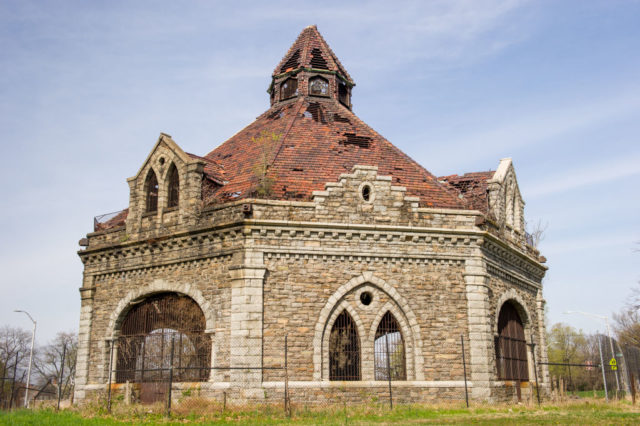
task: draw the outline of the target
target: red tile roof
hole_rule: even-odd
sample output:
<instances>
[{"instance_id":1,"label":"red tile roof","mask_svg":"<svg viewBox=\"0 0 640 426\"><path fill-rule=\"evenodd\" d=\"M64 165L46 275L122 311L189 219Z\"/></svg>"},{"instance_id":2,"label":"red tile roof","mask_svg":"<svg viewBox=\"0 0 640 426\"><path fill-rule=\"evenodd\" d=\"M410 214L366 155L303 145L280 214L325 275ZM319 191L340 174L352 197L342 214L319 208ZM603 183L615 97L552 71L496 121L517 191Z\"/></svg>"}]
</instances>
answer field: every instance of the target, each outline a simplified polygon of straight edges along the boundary
<instances>
[{"instance_id":1,"label":"red tile roof","mask_svg":"<svg viewBox=\"0 0 640 426\"><path fill-rule=\"evenodd\" d=\"M468 208L453 188L441 183L429 172L364 123L348 109L332 98L301 97L286 104L277 104L261 115L251 124L204 157L222 166L228 183L214 192L210 201L218 202L226 200L257 196L259 181L259 169L265 165L269 166L266 177L274 183L268 198L293 200L310 200L314 190L324 190L326 182L337 182L341 173L349 173L354 165L369 165L378 167L378 175L392 175L392 184L407 187L407 195L419 196L421 206L452 208ZM276 135L277 141L270 136Z\"/></svg>"},{"instance_id":2,"label":"red tile roof","mask_svg":"<svg viewBox=\"0 0 640 426\"><path fill-rule=\"evenodd\" d=\"M324 69L337 72L353 85L353 81L334 53L314 25L306 27L300 34L273 72L274 76L293 70L300 68L305 68Z\"/></svg>"},{"instance_id":3,"label":"red tile roof","mask_svg":"<svg viewBox=\"0 0 640 426\"><path fill-rule=\"evenodd\" d=\"M467 201L471 208L479 210L488 214L488 201L487 194L488 186L487 181L494 176L495 171L487 171L485 172L475 172L467 173L461 176L456 174L437 178L438 180L447 184L456 189L464 198Z\"/></svg>"}]
</instances>

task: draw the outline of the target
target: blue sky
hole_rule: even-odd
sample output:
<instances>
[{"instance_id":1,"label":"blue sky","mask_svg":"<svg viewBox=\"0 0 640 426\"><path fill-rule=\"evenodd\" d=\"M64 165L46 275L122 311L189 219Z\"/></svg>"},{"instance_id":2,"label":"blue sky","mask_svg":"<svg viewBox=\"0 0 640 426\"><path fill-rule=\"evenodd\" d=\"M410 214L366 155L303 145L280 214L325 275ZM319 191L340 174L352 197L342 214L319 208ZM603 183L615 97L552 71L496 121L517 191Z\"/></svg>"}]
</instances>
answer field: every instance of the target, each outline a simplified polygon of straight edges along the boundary
<instances>
[{"instance_id":1,"label":"blue sky","mask_svg":"<svg viewBox=\"0 0 640 426\"><path fill-rule=\"evenodd\" d=\"M333 2L271 2L67 1L40 2L6 0L0 3L0 117L3 195L0 223L2 242L0 246L0 323L30 328L28 319L12 310L27 309L39 322L38 340L43 343L58 331L77 329L82 265L76 254L78 240L92 229L92 216L125 208L129 200L126 178L135 174L162 131L170 134L186 151L204 155L268 109L267 89L272 71L304 26L316 24L357 84L353 92L354 113L437 175L496 169L499 159L512 156L526 205L527 221L549 223L541 249L551 267L544 282L549 324L563 321L590 332L603 327L600 321L561 313L573 309L608 315L622 307L631 289L640 279L640 190L640 1L493 1L489 0Z\"/></svg>"}]
</instances>

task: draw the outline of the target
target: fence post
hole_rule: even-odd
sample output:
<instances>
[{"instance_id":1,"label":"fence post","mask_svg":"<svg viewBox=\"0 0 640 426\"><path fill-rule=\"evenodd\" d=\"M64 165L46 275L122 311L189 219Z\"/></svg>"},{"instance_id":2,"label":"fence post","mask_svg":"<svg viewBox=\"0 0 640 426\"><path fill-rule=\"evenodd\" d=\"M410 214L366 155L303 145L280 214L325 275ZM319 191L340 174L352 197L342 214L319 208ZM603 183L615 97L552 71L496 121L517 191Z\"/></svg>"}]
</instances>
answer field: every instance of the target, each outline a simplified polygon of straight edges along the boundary
<instances>
[{"instance_id":1,"label":"fence post","mask_svg":"<svg viewBox=\"0 0 640 426\"><path fill-rule=\"evenodd\" d=\"M632 373L630 373L630 391L632 398L632 405L635 405L636 394L635 379L634 374Z\"/></svg>"},{"instance_id":2,"label":"fence post","mask_svg":"<svg viewBox=\"0 0 640 426\"><path fill-rule=\"evenodd\" d=\"M465 394L466 407L469 408L468 389L467 381L466 364L465 352L464 343L464 335L462 334L460 335L461 341L462 351L463 373L464 376Z\"/></svg>"},{"instance_id":3,"label":"fence post","mask_svg":"<svg viewBox=\"0 0 640 426\"><path fill-rule=\"evenodd\" d=\"M604 388L606 400L608 403L609 398L608 397L608 393L606 379L605 371L604 362L601 343L601 339L599 333L598 335L598 343L599 351L601 362L601 368L603 379Z\"/></svg>"},{"instance_id":4,"label":"fence post","mask_svg":"<svg viewBox=\"0 0 640 426\"><path fill-rule=\"evenodd\" d=\"M389 396L390 408L392 411L393 407L393 400L392 385L391 381L392 381L390 366L390 354L388 340L388 333L385 334L385 338L387 369L388 380Z\"/></svg>"},{"instance_id":5,"label":"fence post","mask_svg":"<svg viewBox=\"0 0 640 426\"><path fill-rule=\"evenodd\" d=\"M174 350L174 340L175 336L172 334L171 345L170 361L169 376L169 381L167 395L168 395L167 404L167 417L171 417L171 408L172 392L173 372Z\"/></svg>"},{"instance_id":6,"label":"fence post","mask_svg":"<svg viewBox=\"0 0 640 426\"><path fill-rule=\"evenodd\" d=\"M60 375L58 381L58 393L57 406L56 411L59 411L60 407L61 394L62 384L64 372L64 365L66 353L66 342L63 347L63 352L61 360L61 368Z\"/></svg>"},{"instance_id":7,"label":"fence post","mask_svg":"<svg viewBox=\"0 0 640 426\"><path fill-rule=\"evenodd\" d=\"M112 338L110 341L109 369L108 380L108 394L107 409L108 413L111 413L111 395L112 379L113 363L114 341Z\"/></svg>"},{"instance_id":8,"label":"fence post","mask_svg":"<svg viewBox=\"0 0 640 426\"><path fill-rule=\"evenodd\" d=\"M285 334L284 357L284 369L285 375L284 392L284 396L285 412L288 417L292 416L291 415L290 397L289 392L288 381L288 334Z\"/></svg>"},{"instance_id":9,"label":"fence post","mask_svg":"<svg viewBox=\"0 0 640 426\"><path fill-rule=\"evenodd\" d=\"M535 379L536 387L537 400L539 407L541 403L540 397L539 386L538 380L537 369L535 353L535 344L533 340L533 336L531 336L531 342L530 346L531 348Z\"/></svg>"}]
</instances>

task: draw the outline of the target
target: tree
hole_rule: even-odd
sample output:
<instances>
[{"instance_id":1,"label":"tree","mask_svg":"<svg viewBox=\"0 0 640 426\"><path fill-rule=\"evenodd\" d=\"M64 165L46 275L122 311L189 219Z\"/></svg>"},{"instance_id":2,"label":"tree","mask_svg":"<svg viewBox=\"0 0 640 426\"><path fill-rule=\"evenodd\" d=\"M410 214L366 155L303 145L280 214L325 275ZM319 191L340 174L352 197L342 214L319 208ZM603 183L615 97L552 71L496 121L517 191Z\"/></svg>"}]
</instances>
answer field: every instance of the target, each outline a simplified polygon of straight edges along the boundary
<instances>
[{"instance_id":1,"label":"tree","mask_svg":"<svg viewBox=\"0 0 640 426\"><path fill-rule=\"evenodd\" d=\"M26 376L26 372L29 356L29 348L31 341L31 333L20 328L5 326L0 328L0 377L7 378L13 378L16 371L17 382L22 382ZM11 380L2 380L0 388L0 401L10 400Z\"/></svg>"},{"instance_id":2,"label":"tree","mask_svg":"<svg viewBox=\"0 0 640 426\"><path fill-rule=\"evenodd\" d=\"M583 333L568 325L561 323L554 324L549 332L548 340L548 354L549 362L563 364L582 364L588 361L588 350L587 339ZM580 387L581 381L577 380L576 372L581 371L574 369L572 373L571 367L565 366L552 365L549 370L551 375L566 377L570 388Z\"/></svg>"},{"instance_id":3,"label":"tree","mask_svg":"<svg viewBox=\"0 0 640 426\"><path fill-rule=\"evenodd\" d=\"M639 285L631 289L631 295L627 303L623 308L620 313L613 314L614 324L614 329L617 335L620 344L640 347L640 282ZM634 250L640 252L640 248Z\"/></svg>"},{"instance_id":4,"label":"tree","mask_svg":"<svg viewBox=\"0 0 640 426\"><path fill-rule=\"evenodd\" d=\"M35 371L40 375L40 379L43 383L50 379L54 383L58 384L60 388L62 398L69 398L73 392L77 353L78 344L76 332L59 332L56 336L50 343L39 350L34 365ZM62 370L62 359L64 353L64 369ZM63 374L59 384L61 370Z\"/></svg>"}]
</instances>

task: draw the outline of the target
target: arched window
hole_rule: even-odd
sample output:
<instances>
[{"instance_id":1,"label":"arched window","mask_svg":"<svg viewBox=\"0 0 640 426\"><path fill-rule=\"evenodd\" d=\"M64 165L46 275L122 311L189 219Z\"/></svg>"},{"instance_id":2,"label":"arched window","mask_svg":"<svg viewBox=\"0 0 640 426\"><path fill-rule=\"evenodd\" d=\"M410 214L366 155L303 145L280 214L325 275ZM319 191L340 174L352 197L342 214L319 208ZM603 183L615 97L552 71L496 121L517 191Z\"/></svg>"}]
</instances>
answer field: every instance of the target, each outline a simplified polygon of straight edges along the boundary
<instances>
[{"instance_id":1,"label":"arched window","mask_svg":"<svg viewBox=\"0 0 640 426\"><path fill-rule=\"evenodd\" d=\"M345 309L336 319L333 325L329 339L329 364L330 380L349 381L354 381L361 380L360 367L360 348L358 335L355 323Z\"/></svg>"},{"instance_id":2,"label":"arched window","mask_svg":"<svg viewBox=\"0 0 640 426\"><path fill-rule=\"evenodd\" d=\"M145 182L146 204L146 212L153 212L157 211L158 203L158 181L155 172L151 169L148 174Z\"/></svg>"},{"instance_id":3,"label":"arched window","mask_svg":"<svg viewBox=\"0 0 640 426\"><path fill-rule=\"evenodd\" d=\"M374 343L374 362L375 380L406 380L406 361L404 340L398 322L390 312L386 312L379 324L376 333Z\"/></svg>"},{"instance_id":4,"label":"arched window","mask_svg":"<svg viewBox=\"0 0 640 426\"><path fill-rule=\"evenodd\" d=\"M347 87L344 83L340 82L338 85L338 98L341 103L348 107L350 106L349 93Z\"/></svg>"},{"instance_id":5,"label":"arched window","mask_svg":"<svg viewBox=\"0 0 640 426\"><path fill-rule=\"evenodd\" d=\"M120 334L117 343L116 381L120 383L127 381L138 382L149 382L167 380L169 369L173 365L173 380L178 382L204 381L208 380L211 354L211 338L204 333L206 322L203 312L193 299L176 293L161 293L150 297L132 307L122 322Z\"/></svg>"},{"instance_id":6,"label":"arched window","mask_svg":"<svg viewBox=\"0 0 640 426\"><path fill-rule=\"evenodd\" d=\"M176 164L172 164L168 174L168 202L167 206L170 208L173 207L177 207L179 203L179 178L178 171L175 165Z\"/></svg>"},{"instance_id":7,"label":"arched window","mask_svg":"<svg viewBox=\"0 0 640 426\"><path fill-rule=\"evenodd\" d=\"M527 343L526 343L523 324L519 314L516 308L511 302L507 302L502 307L499 314L498 323L498 336L495 344L497 365L498 379L503 380L509 380L528 381Z\"/></svg>"},{"instance_id":8,"label":"arched window","mask_svg":"<svg viewBox=\"0 0 640 426\"><path fill-rule=\"evenodd\" d=\"M298 83L297 79L293 78L289 78L282 83L281 82L280 93L280 100L288 99L297 95L298 93Z\"/></svg>"},{"instance_id":9,"label":"arched window","mask_svg":"<svg viewBox=\"0 0 640 426\"><path fill-rule=\"evenodd\" d=\"M309 80L309 91L310 95L319 96L329 96L329 82L321 77L314 77Z\"/></svg>"}]
</instances>

